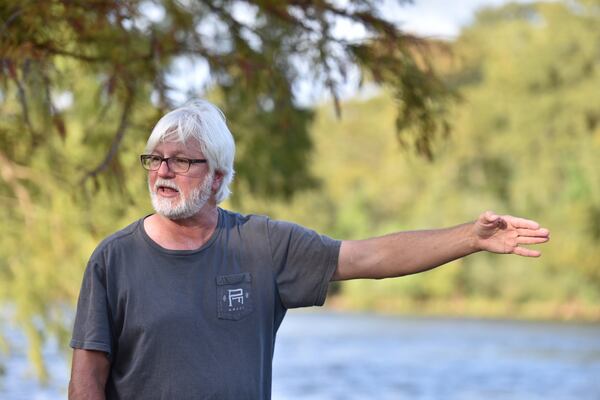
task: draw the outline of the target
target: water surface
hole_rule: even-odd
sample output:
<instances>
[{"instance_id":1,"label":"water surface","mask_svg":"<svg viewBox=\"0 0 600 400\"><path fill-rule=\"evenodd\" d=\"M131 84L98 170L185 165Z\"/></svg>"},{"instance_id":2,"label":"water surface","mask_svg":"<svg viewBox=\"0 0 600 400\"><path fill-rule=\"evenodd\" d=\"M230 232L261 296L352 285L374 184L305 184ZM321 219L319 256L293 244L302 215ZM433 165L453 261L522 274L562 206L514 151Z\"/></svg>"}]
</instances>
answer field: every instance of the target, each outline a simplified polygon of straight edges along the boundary
<instances>
[{"instance_id":1,"label":"water surface","mask_svg":"<svg viewBox=\"0 0 600 400\"><path fill-rule=\"evenodd\" d=\"M496 399L551 400L600 400L600 325L431 318L390 317L362 314L292 311L287 316L278 334L274 361L273 400L409 399L492 400ZM58 352L56 344L48 344L44 353L51 372L51 383L46 387L41 387L32 376L24 350L24 336L14 329L7 329L14 348L9 357L1 356L6 373L0 380L0 399L13 400L65 399L69 362Z\"/></svg>"},{"instance_id":2,"label":"water surface","mask_svg":"<svg viewBox=\"0 0 600 400\"><path fill-rule=\"evenodd\" d=\"M544 399L600 399L600 326L554 323L389 317L371 315L296 313L286 320L279 333L275 358L273 394L275 399Z\"/></svg>"}]
</instances>

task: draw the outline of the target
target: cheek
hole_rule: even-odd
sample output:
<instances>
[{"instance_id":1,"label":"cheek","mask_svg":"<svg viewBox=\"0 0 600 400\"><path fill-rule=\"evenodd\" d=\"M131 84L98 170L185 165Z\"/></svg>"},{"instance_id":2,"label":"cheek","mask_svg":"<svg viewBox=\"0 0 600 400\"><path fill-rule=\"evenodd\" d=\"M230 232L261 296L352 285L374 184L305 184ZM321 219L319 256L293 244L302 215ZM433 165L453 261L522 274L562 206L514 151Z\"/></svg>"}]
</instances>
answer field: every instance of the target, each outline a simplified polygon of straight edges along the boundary
<instances>
[{"instance_id":1,"label":"cheek","mask_svg":"<svg viewBox=\"0 0 600 400\"><path fill-rule=\"evenodd\" d=\"M149 172L147 177L147 181L150 188L153 188L157 178L157 174L153 172Z\"/></svg>"}]
</instances>

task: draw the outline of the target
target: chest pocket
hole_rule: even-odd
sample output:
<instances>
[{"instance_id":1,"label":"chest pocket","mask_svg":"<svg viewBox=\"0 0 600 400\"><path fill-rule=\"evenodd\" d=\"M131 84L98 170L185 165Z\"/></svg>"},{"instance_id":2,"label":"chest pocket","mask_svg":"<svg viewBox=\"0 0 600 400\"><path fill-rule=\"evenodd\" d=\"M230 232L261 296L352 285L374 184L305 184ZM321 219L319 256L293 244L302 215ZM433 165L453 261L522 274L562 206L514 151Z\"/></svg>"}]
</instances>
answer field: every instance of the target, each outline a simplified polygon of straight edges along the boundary
<instances>
[{"instance_id":1,"label":"chest pocket","mask_svg":"<svg viewBox=\"0 0 600 400\"><path fill-rule=\"evenodd\" d=\"M234 320L239 320L250 314L253 310L252 276L249 272L236 274L216 276L217 294L217 315L219 319Z\"/></svg>"}]
</instances>

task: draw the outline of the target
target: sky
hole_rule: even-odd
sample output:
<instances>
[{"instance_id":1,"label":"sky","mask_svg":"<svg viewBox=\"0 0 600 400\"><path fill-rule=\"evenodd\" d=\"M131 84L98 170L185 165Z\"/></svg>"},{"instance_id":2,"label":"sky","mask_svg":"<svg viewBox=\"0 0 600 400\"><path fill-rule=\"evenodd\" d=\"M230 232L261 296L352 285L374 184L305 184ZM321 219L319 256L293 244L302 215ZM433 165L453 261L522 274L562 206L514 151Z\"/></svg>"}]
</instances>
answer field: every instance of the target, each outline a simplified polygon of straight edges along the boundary
<instances>
[{"instance_id":1,"label":"sky","mask_svg":"<svg viewBox=\"0 0 600 400\"><path fill-rule=\"evenodd\" d=\"M498 7L510 2L506 0L459 0L455 1L439 0L414 0L412 4L407 4L399 5L398 0L385 0L386 13L391 19L400 24L400 28L406 31L416 33L427 36L450 39L455 37L459 34L461 27L468 25L473 21L476 11L483 7ZM516 1L523 3L524 1Z\"/></svg>"}]
</instances>

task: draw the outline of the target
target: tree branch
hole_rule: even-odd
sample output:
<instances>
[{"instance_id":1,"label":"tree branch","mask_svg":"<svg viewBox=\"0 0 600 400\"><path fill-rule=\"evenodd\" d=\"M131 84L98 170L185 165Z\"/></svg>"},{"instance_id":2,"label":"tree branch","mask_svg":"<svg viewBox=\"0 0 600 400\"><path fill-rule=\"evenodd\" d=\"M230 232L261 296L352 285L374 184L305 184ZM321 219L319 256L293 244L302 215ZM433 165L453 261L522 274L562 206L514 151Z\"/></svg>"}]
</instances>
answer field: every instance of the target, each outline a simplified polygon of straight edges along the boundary
<instances>
[{"instance_id":1,"label":"tree branch","mask_svg":"<svg viewBox=\"0 0 600 400\"><path fill-rule=\"evenodd\" d=\"M133 106L135 90L129 86L127 90L127 95L121 116L119 125L109 150L102 162L92 170L87 172L81 179L79 182L80 185L90 178L94 178L108 168L111 162L117 154L120 145L127 129L129 122L129 118L130 112Z\"/></svg>"},{"instance_id":2,"label":"tree branch","mask_svg":"<svg viewBox=\"0 0 600 400\"><path fill-rule=\"evenodd\" d=\"M33 222L32 217L32 202L28 191L18 180L28 178L28 174L26 169L11 161L0 151L0 162L3 166L0 170L0 178L6 182L8 186L12 189L17 199L17 201L24 217L25 223L27 227L31 227Z\"/></svg>"},{"instance_id":3,"label":"tree branch","mask_svg":"<svg viewBox=\"0 0 600 400\"><path fill-rule=\"evenodd\" d=\"M12 22L23 13L23 9L21 8L17 8L4 22L0 28L0 34L3 34L7 29Z\"/></svg>"},{"instance_id":4,"label":"tree branch","mask_svg":"<svg viewBox=\"0 0 600 400\"><path fill-rule=\"evenodd\" d=\"M22 83L19 79L16 71L13 64L11 63L8 65L9 73L17 88L17 95L22 111L23 120L25 124L29 130L32 136L32 140L34 147L37 141L38 135L36 131L33 126L29 113L29 109L26 96L25 89Z\"/></svg>"}]
</instances>

